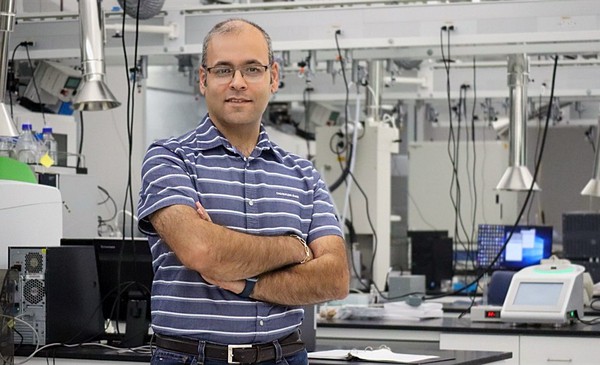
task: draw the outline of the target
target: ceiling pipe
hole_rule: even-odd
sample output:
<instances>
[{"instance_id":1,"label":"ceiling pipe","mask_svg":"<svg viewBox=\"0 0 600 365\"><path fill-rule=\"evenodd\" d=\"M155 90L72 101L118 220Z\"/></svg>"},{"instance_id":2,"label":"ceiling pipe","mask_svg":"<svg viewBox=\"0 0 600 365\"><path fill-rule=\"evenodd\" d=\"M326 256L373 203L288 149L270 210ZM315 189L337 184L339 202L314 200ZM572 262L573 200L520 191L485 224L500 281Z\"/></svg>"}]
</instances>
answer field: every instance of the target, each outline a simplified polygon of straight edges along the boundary
<instances>
[{"instance_id":1,"label":"ceiling pipe","mask_svg":"<svg viewBox=\"0 0 600 365\"><path fill-rule=\"evenodd\" d=\"M101 0L79 0L79 17L81 30L80 35L82 55L83 79L84 83L73 100L73 109L80 111L95 111L106 110L118 107L121 103L117 101L105 82L104 41L104 16L101 10Z\"/></svg>"},{"instance_id":2,"label":"ceiling pipe","mask_svg":"<svg viewBox=\"0 0 600 365\"><path fill-rule=\"evenodd\" d=\"M385 75L384 60L371 60L368 65L368 84L366 96L367 119L370 121L380 121L381 104L384 85L384 77Z\"/></svg>"},{"instance_id":3,"label":"ceiling pipe","mask_svg":"<svg viewBox=\"0 0 600 365\"><path fill-rule=\"evenodd\" d=\"M528 191L533 186L533 190L540 190L539 186L534 182L531 174L526 165L526 152L527 110L527 85L529 81L529 61L526 55L522 54L509 55L508 62L508 78L510 111L509 112L509 165L496 187L496 190L521 191Z\"/></svg>"}]
</instances>

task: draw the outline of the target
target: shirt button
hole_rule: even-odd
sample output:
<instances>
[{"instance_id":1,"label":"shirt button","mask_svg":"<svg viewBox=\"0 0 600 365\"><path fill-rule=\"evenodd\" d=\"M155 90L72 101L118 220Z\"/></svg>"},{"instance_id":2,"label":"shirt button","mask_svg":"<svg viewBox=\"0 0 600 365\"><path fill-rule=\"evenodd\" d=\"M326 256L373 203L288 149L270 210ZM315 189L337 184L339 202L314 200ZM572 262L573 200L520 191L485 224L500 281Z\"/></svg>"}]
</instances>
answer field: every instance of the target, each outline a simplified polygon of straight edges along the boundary
<instances>
[{"instance_id":1,"label":"shirt button","mask_svg":"<svg viewBox=\"0 0 600 365\"><path fill-rule=\"evenodd\" d=\"M253 206L254 204L253 200L249 200L248 203L250 206Z\"/></svg>"},{"instance_id":2,"label":"shirt button","mask_svg":"<svg viewBox=\"0 0 600 365\"><path fill-rule=\"evenodd\" d=\"M264 324L263 320L260 320L259 322L260 326L263 326Z\"/></svg>"}]
</instances>

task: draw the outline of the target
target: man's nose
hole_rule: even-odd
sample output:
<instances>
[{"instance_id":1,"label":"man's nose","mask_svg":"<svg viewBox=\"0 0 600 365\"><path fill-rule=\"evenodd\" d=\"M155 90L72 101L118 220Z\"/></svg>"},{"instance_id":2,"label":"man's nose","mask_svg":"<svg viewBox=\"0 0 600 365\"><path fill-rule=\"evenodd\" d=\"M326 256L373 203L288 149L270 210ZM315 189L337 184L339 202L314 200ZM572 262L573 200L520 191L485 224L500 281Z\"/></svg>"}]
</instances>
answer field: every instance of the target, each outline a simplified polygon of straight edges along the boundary
<instances>
[{"instance_id":1,"label":"man's nose","mask_svg":"<svg viewBox=\"0 0 600 365\"><path fill-rule=\"evenodd\" d=\"M241 70L234 69L232 79L230 85L231 87L236 88L245 88L247 85L242 73Z\"/></svg>"}]
</instances>

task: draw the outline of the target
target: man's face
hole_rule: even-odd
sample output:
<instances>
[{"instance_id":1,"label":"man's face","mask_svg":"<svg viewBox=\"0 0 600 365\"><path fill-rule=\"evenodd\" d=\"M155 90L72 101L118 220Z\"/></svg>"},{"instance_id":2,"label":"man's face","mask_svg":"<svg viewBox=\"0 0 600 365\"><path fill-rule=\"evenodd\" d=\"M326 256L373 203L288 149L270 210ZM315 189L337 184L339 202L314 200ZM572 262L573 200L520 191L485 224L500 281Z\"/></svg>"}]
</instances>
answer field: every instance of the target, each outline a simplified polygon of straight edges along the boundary
<instances>
[{"instance_id":1,"label":"man's face","mask_svg":"<svg viewBox=\"0 0 600 365\"><path fill-rule=\"evenodd\" d=\"M205 97L209 115L216 124L226 127L259 124L272 93L276 91L279 83L278 74L278 65L275 63L270 66L262 77L258 79L248 80L244 78L239 70L234 73L233 79L227 80L220 79L215 75L202 68L200 70L200 91ZM207 48L206 67L225 66L239 68L249 65L268 65L268 46L261 32L248 24L244 24L240 31L216 35L211 40Z\"/></svg>"}]
</instances>

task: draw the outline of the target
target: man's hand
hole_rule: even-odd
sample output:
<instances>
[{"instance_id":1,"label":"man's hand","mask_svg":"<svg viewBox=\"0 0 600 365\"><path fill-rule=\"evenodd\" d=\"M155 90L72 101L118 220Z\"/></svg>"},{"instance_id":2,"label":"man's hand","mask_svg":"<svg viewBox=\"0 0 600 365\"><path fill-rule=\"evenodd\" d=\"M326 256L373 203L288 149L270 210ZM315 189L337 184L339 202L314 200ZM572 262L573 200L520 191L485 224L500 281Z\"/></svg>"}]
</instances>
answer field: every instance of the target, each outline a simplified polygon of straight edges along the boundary
<instances>
[{"instance_id":1,"label":"man's hand","mask_svg":"<svg viewBox=\"0 0 600 365\"><path fill-rule=\"evenodd\" d=\"M196 210L201 218L209 222L212 222L212 220L206 211L200 203L201 202L197 202L195 203L196 207Z\"/></svg>"}]
</instances>

